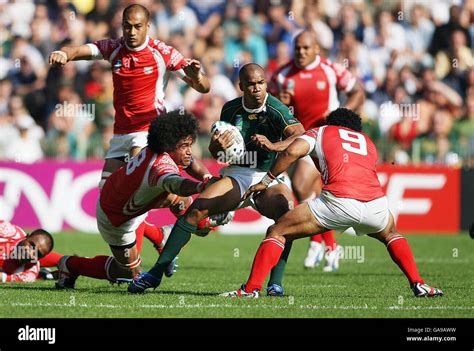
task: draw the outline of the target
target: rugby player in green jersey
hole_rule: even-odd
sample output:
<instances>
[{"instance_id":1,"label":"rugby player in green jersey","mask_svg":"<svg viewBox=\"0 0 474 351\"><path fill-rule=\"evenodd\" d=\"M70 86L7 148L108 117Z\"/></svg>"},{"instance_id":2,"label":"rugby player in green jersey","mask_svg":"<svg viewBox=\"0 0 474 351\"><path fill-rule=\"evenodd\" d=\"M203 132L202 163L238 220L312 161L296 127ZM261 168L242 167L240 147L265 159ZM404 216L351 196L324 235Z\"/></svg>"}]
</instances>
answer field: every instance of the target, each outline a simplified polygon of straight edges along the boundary
<instances>
[{"instance_id":1,"label":"rugby player in green jersey","mask_svg":"<svg viewBox=\"0 0 474 351\"><path fill-rule=\"evenodd\" d=\"M239 73L239 86L244 95L228 102L222 107L221 120L233 124L240 130L246 145L246 153L239 163L230 165L221 170L222 178L207 187L189 208L183 216L178 219L157 262L149 272L145 272L136 277L127 290L132 293L140 293L149 288L156 288L160 284L163 273L168 264L176 257L181 249L190 239L202 219L215 214L223 213L248 206L252 206L263 215L276 221L279 218L293 207L293 193L280 179L267 179L271 186L251 199L242 202L242 197L251 186L259 182L266 175L278 152L282 151L297 137L304 133L304 128L284 104L274 97L267 93L267 84L263 68L256 64L252 63L243 66ZM284 269L292 243L288 242L279 262L272 273L266 293L272 296L283 295L282 280ZM211 153L218 161L226 148L233 144L233 134L228 131L217 135L213 135L209 147Z\"/></svg>"}]
</instances>

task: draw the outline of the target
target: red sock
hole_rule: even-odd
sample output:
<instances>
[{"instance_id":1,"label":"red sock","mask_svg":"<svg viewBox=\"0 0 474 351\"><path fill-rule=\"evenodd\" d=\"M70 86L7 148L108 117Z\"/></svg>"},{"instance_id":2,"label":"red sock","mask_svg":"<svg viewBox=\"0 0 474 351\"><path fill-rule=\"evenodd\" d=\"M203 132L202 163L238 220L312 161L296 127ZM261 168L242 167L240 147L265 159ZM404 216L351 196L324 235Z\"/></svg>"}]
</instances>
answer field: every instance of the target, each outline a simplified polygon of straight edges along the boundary
<instances>
[{"instance_id":1,"label":"red sock","mask_svg":"<svg viewBox=\"0 0 474 351\"><path fill-rule=\"evenodd\" d=\"M269 238L264 240L263 240L255 256L249 278L246 284L246 292L251 292L255 289L261 290L264 280L274 266L277 264L284 249L284 243L274 238Z\"/></svg>"},{"instance_id":2,"label":"red sock","mask_svg":"<svg viewBox=\"0 0 474 351\"><path fill-rule=\"evenodd\" d=\"M112 256L97 256L93 258L86 258L84 257L70 256L66 262L67 267L72 274L85 276L100 279L109 279L107 272L108 266L113 258Z\"/></svg>"},{"instance_id":3,"label":"red sock","mask_svg":"<svg viewBox=\"0 0 474 351\"><path fill-rule=\"evenodd\" d=\"M155 226L145 221L140 224L140 226L135 230L136 236L136 245L138 251L140 254L143 242L143 237L145 237L151 241L155 247L155 248L159 249L160 246L164 239L164 235L160 227Z\"/></svg>"},{"instance_id":4,"label":"red sock","mask_svg":"<svg viewBox=\"0 0 474 351\"><path fill-rule=\"evenodd\" d=\"M136 245L138 253L141 253L141 249L142 247L144 234L145 226L145 222L142 222L139 226L135 231L136 239Z\"/></svg>"},{"instance_id":5,"label":"red sock","mask_svg":"<svg viewBox=\"0 0 474 351\"><path fill-rule=\"evenodd\" d=\"M402 237L397 237L390 240L387 245L387 249L392 259L400 268L404 272L411 285L417 282L424 283L419 274L417 268L411 249L406 238Z\"/></svg>"},{"instance_id":6,"label":"red sock","mask_svg":"<svg viewBox=\"0 0 474 351\"><path fill-rule=\"evenodd\" d=\"M312 236L310 241L319 242L317 243L322 243L323 238L322 237L320 234L316 234L318 235L314 235Z\"/></svg>"},{"instance_id":7,"label":"red sock","mask_svg":"<svg viewBox=\"0 0 474 351\"><path fill-rule=\"evenodd\" d=\"M40 264L40 267L51 267L56 266L63 255L60 254L56 252L53 251L51 252L39 260Z\"/></svg>"},{"instance_id":8,"label":"red sock","mask_svg":"<svg viewBox=\"0 0 474 351\"><path fill-rule=\"evenodd\" d=\"M151 241L156 248L159 248L164 239L164 235L160 227L155 226L145 221L143 222L146 224L144 234L147 239Z\"/></svg>"},{"instance_id":9,"label":"red sock","mask_svg":"<svg viewBox=\"0 0 474 351\"><path fill-rule=\"evenodd\" d=\"M331 251L334 250L337 244L337 243L334 237L334 231L332 230L330 231L328 231L321 234L321 236L325 243L327 250Z\"/></svg>"}]
</instances>

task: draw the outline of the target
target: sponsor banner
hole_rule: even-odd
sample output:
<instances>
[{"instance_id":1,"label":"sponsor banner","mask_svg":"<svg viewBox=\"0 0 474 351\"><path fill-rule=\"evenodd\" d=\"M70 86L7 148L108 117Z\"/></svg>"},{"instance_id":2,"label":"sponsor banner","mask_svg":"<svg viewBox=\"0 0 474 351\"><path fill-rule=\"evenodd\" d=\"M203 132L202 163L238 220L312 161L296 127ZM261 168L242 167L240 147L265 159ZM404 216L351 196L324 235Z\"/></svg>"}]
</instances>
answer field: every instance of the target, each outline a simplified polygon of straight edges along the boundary
<instances>
[{"instance_id":1,"label":"sponsor banner","mask_svg":"<svg viewBox=\"0 0 474 351\"><path fill-rule=\"evenodd\" d=\"M430 167L426 166L420 167L406 166L380 165L378 169L379 180L389 200L389 206L394 216L399 232L418 232L457 233L460 229L460 170L446 167Z\"/></svg>"},{"instance_id":2,"label":"sponsor banner","mask_svg":"<svg viewBox=\"0 0 474 351\"><path fill-rule=\"evenodd\" d=\"M461 190L462 188L461 197L461 230L469 230L470 226L474 224L474 169L463 169L461 172Z\"/></svg>"},{"instance_id":3,"label":"sponsor banner","mask_svg":"<svg viewBox=\"0 0 474 351\"><path fill-rule=\"evenodd\" d=\"M103 161L76 162L72 161L44 161L31 165L9 162L0 162L0 218L11 221L24 228L35 228L40 227L53 232L70 229L88 232L97 232L95 209ZM403 232L430 232L457 233L460 227L460 171L456 169L436 167L403 167L388 165L383 165L378 168L380 181L389 198L390 208L396 218L398 229ZM222 234L262 234L273 222L250 208L237 211L234 222L221 228ZM153 223L161 225L175 223L175 218L167 208L150 212L149 220ZM214 175L218 173L220 166L213 160L203 161Z\"/></svg>"}]
</instances>

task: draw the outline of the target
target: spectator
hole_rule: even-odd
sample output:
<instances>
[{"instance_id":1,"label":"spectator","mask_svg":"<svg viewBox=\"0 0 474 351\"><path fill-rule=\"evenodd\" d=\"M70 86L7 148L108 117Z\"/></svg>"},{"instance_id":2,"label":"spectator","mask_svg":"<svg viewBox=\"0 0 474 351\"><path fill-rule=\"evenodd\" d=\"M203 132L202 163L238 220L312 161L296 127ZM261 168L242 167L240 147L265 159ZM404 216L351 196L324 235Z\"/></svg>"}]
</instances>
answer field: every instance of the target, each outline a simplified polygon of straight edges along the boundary
<instances>
[{"instance_id":1,"label":"spectator","mask_svg":"<svg viewBox=\"0 0 474 351\"><path fill-rule=\"evenodd\" d=\"M429 49L429 51L432 56L436 56L437 53L442 50L448 50L450 46L450 42L452 37L452 33L456 30L461 31L465 37L464 43L471 43L471 40L469 32L461 23L461 14L462 10L460 6L456 5L452 5L450 9L450 13L449 22L440 26L436 27Z\"/></svg>"},{"instance_id":2,"label":"spectator","mask_svg":"<svg viewBox=\"0 0 474 351\"><path fill-rule=\"evenodd\" d=\"M288 45L292 45L292 33L295 28L293 23L288 18L285 11L285 7L282 3L277 1L276 3L270 2L270 6L268 10L268 19L263 28L264 34L265 39L267 44L268 54L271 58L276 56L276 47L280 41L284 41L288 43ZM260 64L265 67L266 63L265 61L265 65Z\"/></svg>"},{"instance_id":3,"label":"spectator","mask_svg":"<svg viewBox=\"0 0 474 351\"><path fill-rule=\"evenodd\" d=\"M5 158L16 162L27 163L31 163L42 159L43 155L39 141L43 138L44 134L43 130L37 125L24 106L22 99L18 96L11 96L9 107L9 117L4 117L3 136L3 141L0 147L4 151L0 151L0 155L4 155Z\"/></svg>"},{"instance_id":4,"label":"spectator","mask_svg":"<svg viewBox=\"0 0 474 351\"><path fill-rule=\"evenodd\" d=\"M166 0L164 8L155 14L155 21L159 38L164 41L168 41L171 35L178 33L184 36L186 42L189 46L195 41L198 24L198 19L194 12L186 4L186 0Z\"/></svg>"},{"instance_id":5,"label":"spectator","mask_svg":"<svg viewBox=\"0 0 474 351\"><path fill-rule=\"evenodd\" d=\"M239 33L239 38L225 42L224 46L225 50L225 60L227 68L231 71L236 67L240 67L246 63L254 62L263 67L266 67L268 60L267 46L263 38L252 33L249 25L245 24L241 26Z\"/></svg>"}]
</instances>

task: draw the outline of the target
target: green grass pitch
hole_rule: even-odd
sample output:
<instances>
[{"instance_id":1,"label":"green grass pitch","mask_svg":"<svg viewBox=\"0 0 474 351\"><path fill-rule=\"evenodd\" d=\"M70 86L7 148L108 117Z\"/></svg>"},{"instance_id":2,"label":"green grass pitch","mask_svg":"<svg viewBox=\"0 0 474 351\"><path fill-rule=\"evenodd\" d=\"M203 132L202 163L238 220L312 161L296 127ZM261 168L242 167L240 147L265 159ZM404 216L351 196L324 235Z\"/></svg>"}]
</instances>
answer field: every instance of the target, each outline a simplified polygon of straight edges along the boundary
<instances>
[{"instance_id":1,"label":"green grass pitch","mask_svg":"<svg viewBox=\"0 0 474 351\"><path fill-rule=\"evenodd\" d=\"M126 286L113 286L106 281L80 277L77 282L75 291L56 291L52 281L41 281L31 284L0 284L0 317L67 317L208 317L303 317L326 318L334 317L443 318L473 317L474 313L474 269L474 242L464 233L454 236L437 236L433 235L407 236L413 250L422 277L429 283L444 290L445 296L441 298L427 299L414 297L403 274L391 260L384 246L375 240L367 237L356 238L344 235L337 235L340 244L348 247L359 246L359 250L364 249L364 259L342 259L339 272L323 274L321 266L311 270L305 270L302 264L308 244L308 239L296 241L289 259L284 284L286 297L277 298L263 297L259 299L227 299L215 295L221 292L235 290L247 278L254 254L263 236L221 236L214 233L205 238L194 237L180 254L178 272L171 278L164 278L160 288L140 296L126 294ZM108 247L98 235L75 233L60 233L55 236L55 251L91 257L100 254L109 254ZM144 268L149 269L158 256L146 238L142 254Z\"/></svg>"}]
</instances>

